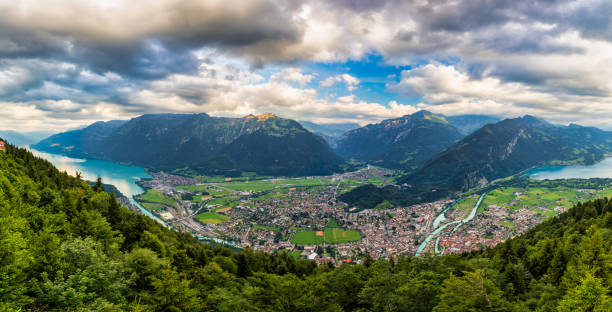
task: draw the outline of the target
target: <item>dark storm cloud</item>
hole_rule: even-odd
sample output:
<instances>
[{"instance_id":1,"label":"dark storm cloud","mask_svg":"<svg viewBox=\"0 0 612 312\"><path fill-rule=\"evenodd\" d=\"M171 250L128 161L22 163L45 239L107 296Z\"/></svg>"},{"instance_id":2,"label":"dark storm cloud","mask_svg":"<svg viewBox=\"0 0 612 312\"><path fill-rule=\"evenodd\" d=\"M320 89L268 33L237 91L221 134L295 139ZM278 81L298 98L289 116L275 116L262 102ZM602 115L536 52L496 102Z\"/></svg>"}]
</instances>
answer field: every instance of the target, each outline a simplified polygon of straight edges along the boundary
<instances>
[{"instance_id":1,"label":"dark storm cloud","mask_svg":"<svg viewBox=\"0 0 612 312\"><path fill-rule=\"evenodd\" d=\"M347 8L352 10L361 12L365 11L376 10L381 8L391 1L377 0L335 0L333 3L341 7Z\"/></svg>"},{"instance_id":2,"label":"dark storm cloud","mask_svg":"<svg viewBox=\"0 0 612 312\"><path fill-rule=\"evenodd\" d=\"M197 69L198 60L192 55L192 51L204 47L216 47L222 50L241 52L243 48L265 43L274 44L288 44L300 41L301 31L292 18L292 10L298 8L291 2L259 1L245 2L176 1L169 0L157 11L150 11L150 19L138 24L137 18L147 19L140 10L147 12L148 7L128 7L122 15L113 16L112 12L100 12L100 8L81 5L82 16L73 16L74 12L67 8L53 7L48 14L33 9L29 19L26 3L24 11L17 11L14 6L7 6L0 14L0 58L22 58L27 57L48 58L80 64L100 73L110 71L136 78L155 79L179 72L186 73ZM250 49L251 53L259 54L256 59L265 61L282 57L282 48L271 51L264 47ZM91 19L100 20L100 25L91 24ZM88 17L89 13L98 17Z\"/></svg>"}]
</instances>

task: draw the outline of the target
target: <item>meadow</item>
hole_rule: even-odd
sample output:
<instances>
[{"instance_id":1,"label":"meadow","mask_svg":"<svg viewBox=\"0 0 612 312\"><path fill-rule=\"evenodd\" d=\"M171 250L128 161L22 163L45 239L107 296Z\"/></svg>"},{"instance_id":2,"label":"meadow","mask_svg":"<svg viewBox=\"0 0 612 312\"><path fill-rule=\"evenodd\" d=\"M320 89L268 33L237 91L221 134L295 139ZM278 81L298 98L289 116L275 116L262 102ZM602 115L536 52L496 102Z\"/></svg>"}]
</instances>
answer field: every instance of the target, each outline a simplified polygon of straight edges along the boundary
<instances>
[{"instance_id":1,"label":"meadow","mask_svg":"<svg viewBox=\"0 0 612 312\"><path fill-rule=\"evenodd\" d=\"M195 216L196 219L201 222L205 224L211 223L216 224L221 223L229 219L229 217L219 214L212 212L204 212Z\"/></svg>"},{"instance_id":2,"label":"meadow","mask_svg":"<svg viewBox=\"0 0 612 312\"><path fill-rule=\"evenodd\" d=\"M152 189L148 189L145 193L137 196L136 199L147 209L152 211L165 208L163 206L169 206L173 207L176 203L175 199L163 195L163 192L158 190Z\"/></svg>"}]
</instances>

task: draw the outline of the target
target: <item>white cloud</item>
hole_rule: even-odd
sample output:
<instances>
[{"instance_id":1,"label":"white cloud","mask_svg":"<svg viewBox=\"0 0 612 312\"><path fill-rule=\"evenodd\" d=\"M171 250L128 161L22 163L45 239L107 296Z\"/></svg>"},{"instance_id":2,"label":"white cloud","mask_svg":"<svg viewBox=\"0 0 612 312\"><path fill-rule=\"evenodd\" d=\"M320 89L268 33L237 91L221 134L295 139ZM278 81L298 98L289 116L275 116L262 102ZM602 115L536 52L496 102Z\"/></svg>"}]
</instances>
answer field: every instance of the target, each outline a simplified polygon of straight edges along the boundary
<instances>
[{"instance_id":1,"label":"white cloud","mask_svg":"<svg viewBox=\"0 0 612 312\"><path fill-rule=\"evenodd\" d=\"M243 78L229 80L217 79L209 76L213 72L222 77L227 74L228 65L202 64L199 75L191 76L178 74L152 83L150 88L133 94L130 98L130 102L146 107L152 112L163 111L188 112L204 112L220 116L239 116L271 112L283 117L302 120L324 121L369 123L415 112L417 108L407 105L403 105L393 102L388 105L359 101L353 94L336 99L320 96L316 89L302 88L278 82L283 77L287 77L287 72L283 70L272 75L268 82L250 77L259 75L248 71L241 71L233 74ZM345 78L340 74L340 79L345 82ZM349 75L346 80L353 82Z\"/></svg>"},{"instance_id":2,"label":"white cloud","mask_svg":"<svg viewBox=\"0 0 612 312\"><path fill-rule=\"evenodd\" d=\"M287 83L292 82L297 83L300 87L304 87L305 85L313 80L314 76L309 74L303 74L299 68L289 67L271 76L270 81L273 82L282 82Z\"/></svg>"},{"instance_id":3,"label":"white cloud","mask_svg":"<svg viewBox=\"0 0 612 312\"><path fill-rule=\"evenodd\" d=\"M543 117L554 122L567 123L574 122L585 123L610 128L609 121L612 117L612 95L599 96L581 95L560 92L556 93L549 92L545 89L518 82L505 82L494 76L485 76L478 78L473 78L467 73L453 66L428 64L411 70L403 71L399 82L387 86L391 90L411 97L421 96L422 102L416 107L450 115L465 114L492 114L509 117L530 114Z\"/></svg>"},{"instance_id":4,"label":"white cloud","mask_svg":"<svg viewBox=\"0 0 612 312\"><path fill-rule=\"evenodd\" d=\"M358 78L355 77L348 74L340 74L335 76L329 77L324 80L320 83L321 86L326 87L330 87L337 83L342 83L346 84L346 87L348 91L353 91L357 86L360 82Z\"/></svg>"}]
</instances>

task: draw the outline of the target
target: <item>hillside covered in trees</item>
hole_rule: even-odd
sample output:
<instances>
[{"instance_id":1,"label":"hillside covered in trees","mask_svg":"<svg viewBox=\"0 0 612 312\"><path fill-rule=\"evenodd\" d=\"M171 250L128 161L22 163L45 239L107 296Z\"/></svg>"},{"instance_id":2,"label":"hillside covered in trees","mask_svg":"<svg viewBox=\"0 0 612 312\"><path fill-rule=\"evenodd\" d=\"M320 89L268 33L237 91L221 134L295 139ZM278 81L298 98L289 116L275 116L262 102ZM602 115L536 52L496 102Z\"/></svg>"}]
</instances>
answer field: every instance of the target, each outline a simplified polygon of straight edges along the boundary
<instances>
[{"instance_id":1,"label":"hillside covered in trees","mask_svg":"<svg viewBox=\"0 0 612 312\"><path fill-rule=\"evenodd\" d=\"M494 248L468 254L420 258L406 257L376 261L366 258L361 265L345 265L339 268L316 266L314 262L295 259L284 253L273 255L247 250L237 254L227 249L202 244L187 234L171 231L149 219L121 207L99 184L92 187L86 182L58 171L50 163L35 157L26 150L9 146L7 153L0 153L0 311L611 311L610 290L612 286L612 201L603 199L577 205L568 212Z\"/></svg>"}]
</instances>

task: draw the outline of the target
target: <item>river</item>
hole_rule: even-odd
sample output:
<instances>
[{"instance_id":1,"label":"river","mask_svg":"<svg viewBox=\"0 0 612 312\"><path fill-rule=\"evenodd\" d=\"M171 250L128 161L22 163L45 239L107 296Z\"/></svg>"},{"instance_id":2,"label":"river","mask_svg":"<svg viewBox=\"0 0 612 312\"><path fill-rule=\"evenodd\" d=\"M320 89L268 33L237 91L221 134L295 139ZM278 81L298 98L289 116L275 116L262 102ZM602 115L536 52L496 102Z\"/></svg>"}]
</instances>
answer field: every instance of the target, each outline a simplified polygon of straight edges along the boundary
<instances>
[{"instance_id":1,"label":"river","mask_svg":"<svg viewBox=\"0 0 612 312\"><path fill-rule=\"evenodd\" d=\"M462 220L453 221L440 226L436 227L436 222L434 222L434 229L419 246L414 256L419 256L422 252L427 246L428 242L436 235L451 225L456 224L458 225L453 229L453 232L457 230L460 226L472 220L476 215L478 208L488 192L484 192L479 198L472 210L468 216ZM441 214L437 216L436 220L440 220L438 223L446 219L444 215L446 211L447 211L455 205L461 198L459 198L451 203ZM438 248L439 236L435 243L435 252L438 253L440 252Z\"/></svg>"}]
</instances>

